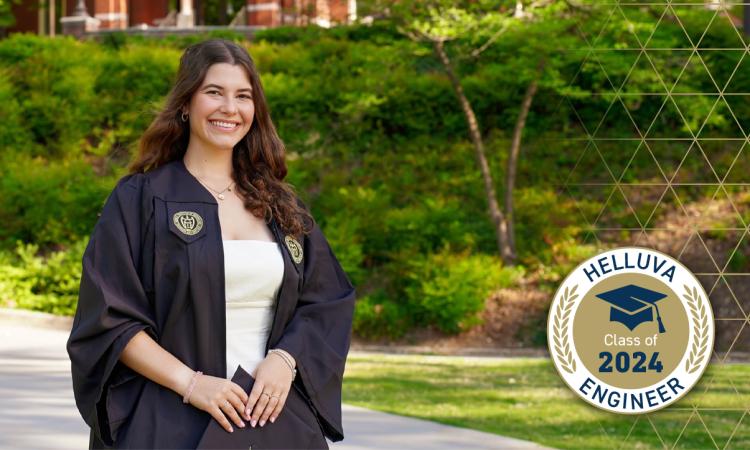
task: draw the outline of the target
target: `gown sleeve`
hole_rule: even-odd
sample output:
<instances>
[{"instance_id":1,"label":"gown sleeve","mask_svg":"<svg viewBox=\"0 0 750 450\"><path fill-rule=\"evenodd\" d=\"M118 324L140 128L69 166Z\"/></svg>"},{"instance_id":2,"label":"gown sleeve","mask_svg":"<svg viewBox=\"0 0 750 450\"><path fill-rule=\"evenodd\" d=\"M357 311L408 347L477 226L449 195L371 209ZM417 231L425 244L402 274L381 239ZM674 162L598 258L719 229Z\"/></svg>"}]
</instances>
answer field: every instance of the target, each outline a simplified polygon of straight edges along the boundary
<instances>
[{"instance_id":1,"label":"gown sleeve","mask_svg":"<svg viewBox=\"0 0 750 450\"><path fill-rule=\"evenodd\" d=\"M73 325L66 347L70 358L73 387L76 404L84 420L103 443L111 447L116 438L118 429L135 405L143 379L118 360L129 339L144 329L158 342L153 311L136 267L144 255L143 240L144 230L153 213L152 203L143 200L145 178L141 173L123 177L107 199L84 252L78 302Z\"/></svg>"},{"instance_id":2,"label":"gown sleeve","mask_svg":"<svg viewBox=\"0 0 750 450\"><path fill-rule=\"evenodd\" d=\"M279 342L275 347L288 351L296 360L298 375L294 382L302 384L313 405L323 420L322 424L327 436L334 442L343 440L341 417L342 382L346 359L350 345L355 296L355 290L330 247L318 224L314 222L312 232L304 235L303 250L303 284L296 308Z\"/></svg>"}]
</instances>

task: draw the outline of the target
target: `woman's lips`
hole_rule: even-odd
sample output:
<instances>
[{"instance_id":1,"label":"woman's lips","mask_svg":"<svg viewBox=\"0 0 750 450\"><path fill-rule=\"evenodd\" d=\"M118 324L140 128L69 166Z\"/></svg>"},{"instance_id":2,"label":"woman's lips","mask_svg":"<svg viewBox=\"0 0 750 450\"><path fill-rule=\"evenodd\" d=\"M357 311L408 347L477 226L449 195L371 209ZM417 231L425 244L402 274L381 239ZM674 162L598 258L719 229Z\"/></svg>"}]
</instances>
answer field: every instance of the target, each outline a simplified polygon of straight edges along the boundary
<instances>
[{"instance_id":1,"label":"woman's lips","mask_svg":"<svg viewBox=\"0 0 750 450\"><path fill-rule=\"evenodd\" d=\"M209 121L209 124L214 128L226 132L230 132L235 130L239 127L239 123L232 122L216 121Z\"/></svg>"}]
</instances>

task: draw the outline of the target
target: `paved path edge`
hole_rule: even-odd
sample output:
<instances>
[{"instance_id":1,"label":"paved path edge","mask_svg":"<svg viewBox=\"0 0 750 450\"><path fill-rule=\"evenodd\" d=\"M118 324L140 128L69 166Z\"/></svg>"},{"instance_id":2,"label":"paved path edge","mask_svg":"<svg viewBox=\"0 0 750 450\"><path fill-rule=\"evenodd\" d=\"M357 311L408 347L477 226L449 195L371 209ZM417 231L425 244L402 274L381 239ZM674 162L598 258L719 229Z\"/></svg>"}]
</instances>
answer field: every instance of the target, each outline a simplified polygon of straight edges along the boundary
<instances>
[{"instance_id":1,"label":"paved path edge","mask_svg":"<svg viewBox=\"0 0 750 450\"><path fill-rule=\"evenodd\" d=\"M0 323L11 323L25 325L29 325L46 328L64 331L71 331L73 323L73 317L67 316L62 316L44 312L21 309L13 308L0 308Z\"/></svg>"}]
</instances>

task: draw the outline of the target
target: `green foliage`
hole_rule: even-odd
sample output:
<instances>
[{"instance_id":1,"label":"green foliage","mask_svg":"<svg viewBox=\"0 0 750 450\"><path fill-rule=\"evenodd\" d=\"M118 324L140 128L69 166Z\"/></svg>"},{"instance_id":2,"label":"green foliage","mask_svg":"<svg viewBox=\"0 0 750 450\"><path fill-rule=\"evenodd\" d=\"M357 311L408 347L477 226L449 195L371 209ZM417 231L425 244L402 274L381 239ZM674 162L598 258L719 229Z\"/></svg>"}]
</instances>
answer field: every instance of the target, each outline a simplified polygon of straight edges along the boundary
<instances>
[{"instance_id":1,"label":"green foliage","mask_svg":"<svg viewBox=\"0 0 750 450\"><path fill-rule=\"evenodd\" d=\"M98 60L98 53L92 44L80 42L68 37L46 41L29 35L15 35L0 42L0 61L9 64L5 70L19 104L19 115L24 121L18 128L8 132L19 131L30 135L30 146L24 146L24 150L35 155L61 157L66 154L76 153L98 115L97 100L93 90Z\"/></svg>"},{"instance_id":2,"label":"green foliage","mask_svg":"<svg viewBox=\"0 0 750 450\"><path fill-rule=\"evenodd\" d=\"M39 245L17 242L13 252L0 251L0 304L5 307L10 306L47 312L62 315L73 315L75 311L81 274L81 262L88 238L74 242L67 250L55 252L45 257L38 256Z\"/></svg>"},{"instance_id":3,"label":"green foliage","mask_svg":"<svg viewBox=\"0 0 750 450\"><path fill-rule=\"evenodd\" d=\"M217 29L193 34L169 34L159 37L134 34L134 35L119 31L109 32L100 36L97 38L103 47L113 50L118 51L124 48L137 46L171 48L177 50L183 50L189 46L207 39L218 38L239 42L245 41L245 37L243 33L230 29Z\"/></svg>"},{"instance_id":4,"label":"green foliage","mask_svg":"<svg viewBox=\"0 0 750 450\"><path fill-rule=\"evenodd\" d=\"M424 255L417 254L403 255L399 263L404 265L398 269L399 288L389 290L381 286L359 297L355 309L354 331L360 336L367 338L385 337L398 338L413 327L435 326L442 331L453 334L466 330L482 322L479 316L483 308L485 300L493 290L514 286L524 275L525 271L522 266L504 267L498 257L477 253L473 254L468 252L457 253L446 247L438 252ZM382 280L376 275L371 281L378 286Z\"/></svg>"},{"instance_id":5,"label":"green foliage","mask_svg":"<svg viewBox=\"0 0 750 450\"><path fill-rule=\"evenodd\" d=\"M253 37L253 42L266 42L285 45L302 43L313 44L323 38L329 38L349 42L370 42L391 44L394 40L401 40L405 39L397 30L393 23L386 21L377 21L371 24L363 26L340 26L327 28L312 26L308 27L290 26L274 27L256 31Z\"/></svg>"},{"instance_id":6,"label":"green foliage","mask_svg":"<svg viewBox=\"0 0 750 450\"><path fill-rule=\"evenodd\" d=\"M334 250L336 257L349 276L353 284L357 285L365 280L366 273L362 268L362 264L364 256L359 229L359 217L346 214L340 214L327 217L325 225L325 233L330 245Z\"/></svg>"},{"instance_id":7,"label":"green foliage","mask_svg":"<svg viewBox=\"0 0 750 450\"><path fill-rule=\"evenodd\" d=\"M524 259L534 266L538 263L550 264L554 262L553 248L551 244L564 241L579 234L580 230L578 224L576 206L572 201L561 198L552 188L530 187L517 189L514 196L516 214L515 219L516 244L524 250Z\"/></svg>"},{"instance_id":8,"label":"green foliage","mask_svg":"<svg viewBox=\"0 0 750 450\"><path fill-rule=\"evenodd\" d=\"M0 178L0 198L5 199L0 204L0 221L4 225L0 229L0 248L7 248L16 241L36 244L45 247L52 247L74 241L80 237L89 235L106 196L114 184L114 178L96 176L90 164L81 159L46 162L42 159L19 156L15 158L5 158L2 162L4 176Z\"/></svg>"},{"instance_id":9,"label":"green foliage","mask_svg":"<svg viewBox=\"0 0 750 450\"><path fill-rule=\"evenodd\" d=\"M10 27L14 25L16 21L11 9L14 3L17 5L21 3L21 0L0 0L0 28Z\"/></svg>"},{"instance_id":10,"label":"green foliage","mask_svg":"<svg viewBox=\"0 0 750 450\"><path fill-rule=\"evenodd\" d=\"M371 293L359 296L356 301L353 325L353 332L366 339L384 337L401 337L413 324L406 308L391 299L384 290L377 290Z\"/></svg>"},{"instance_id":11,"label":"green foliage","mask_svg":"<svg viewBox=\"0 0 750 450\"><path fill-rule=\"evenodd\" d=\"M433 326L452 333L474 325L488 292L525 276L521 269L505 268L492 258L497 246L466 122L450 82L429 43L412 41L398 31L403 24L379 20L370 25L332 27L284 27L258 31L250 43L232 31L161 39L112 33L97 43L17 34L0 42L0 153L4 177L0 181L0 248L10 249L19 240L47 250L73 244L89 234L100 208L171 85L183 47L212 35L229 38L247 46L260 71L275 125L287 145L289 180L312 209L339 260L358 288L354 331L363 337L400 336L412 327ZM596 61L579 52L557 51L559 47L580 48L580 34L601 35L598 47L633 48L631 29L642 35L654 19L636 7L628 17L590 15L577 21L548 19L566 4L560 1L521 26L484 2L467 2L467 11L488 11L482 18L458 14L471 33L449 28L445 16L433 16L423 28L457 37L445 43L479 123L499 198L503 195L506 158L521 99L541 57L548 60L527 120L514 195L516 240L520 262L546 290L596 248L584 239L601 211L604 192L591 185L561 187L576 166L583 182L598 170L578 160L585 142L570 138L596 132L596 137L633 137L631 118L617 111L612 85L626 80L621 101L641 128L662 109L663 96L638 94L666 92L651 64L633 66L638 51L598 52ZM706 135L724 136L737 125L728 110L698 96L672 96L680 113L661 113L652 130L654 137L672 136L671 130L693 131L706 121ZM649 54L661 73L680 80L678 92L704 92L708 80L690 67L683 74L678 52L660 51ZM636 170L653 162L632 157L634 149L613 148L596 141L612 170L627 183L652 181ZM713 53L702 54L712 71L727 77L734 69L733 59ZM665 45L685 36L673 21L665 20L653 42ZM682 148L665 141L658 164L679 166ZM726 97L742 126L749 124L741 96ZM731 34L720 30L709 34L713 48L731 47ZM628 209L610 206L607 219L614 226L626 220ZM467 56L503 26L506 32L478 56ZM738 69L731 92L746 92L750 78ZM682 163L682 170L699 170L693 160ZM462 3L438 2L452 12ZM605 124L597 128L606 111L611 111ZM561 106L560 95L568 95L569 104ZM706 197L701 190L688 200ZM739 258L731 267L746 265ZM503 2L512 10L516 2Z\"/></svg>"},{"instance_id":12,"label":"green foliage","mask_svg":"<svg viewBox=\"0 0 750 450\"><path fill-rule=\"evenodd\" d=\"M439 252L410 260L404 274L407 284L405 291L407 302L407 308L414 323L422 326L433 324L443 331L453 333L468 329L481 322L478 314L483 310L485 298L495 289L510 287L524 275L522 266L510 267L502 267L502 261L497 257L483 254L453 253L447 248Z\"/></svg>"},{"instance_id":13,"label":"green foliage","mask_svg":"<svg viewBox=\"0 0 750 450\"><path fill-rule=\"evenodd\" d=\"M27 127L24 124L19 101L7 69L0 69L0 121L3 125L0 129L0 155L13 149L19 148L31 142L31 137Z\"/></svg>"},{"instance_id":14,"label":"green foliage","mask_svg":"<svg viewBox=\"0 0 750 450\"><path fill-rule=\"evenodd\" d=\"M171 87L177 70L180 53L177 49L147 46L130 46L115 52L108 52L103 55L102 60L97 69L98 73L93 89L99 100L97 107L100 112L96 126L91 133L94 142L105 140L108 145L93 152L100 154L109 152L113 146L131 147L131 153L138 138L154 118L162 99Z\"/></svg>"}]
</instances>

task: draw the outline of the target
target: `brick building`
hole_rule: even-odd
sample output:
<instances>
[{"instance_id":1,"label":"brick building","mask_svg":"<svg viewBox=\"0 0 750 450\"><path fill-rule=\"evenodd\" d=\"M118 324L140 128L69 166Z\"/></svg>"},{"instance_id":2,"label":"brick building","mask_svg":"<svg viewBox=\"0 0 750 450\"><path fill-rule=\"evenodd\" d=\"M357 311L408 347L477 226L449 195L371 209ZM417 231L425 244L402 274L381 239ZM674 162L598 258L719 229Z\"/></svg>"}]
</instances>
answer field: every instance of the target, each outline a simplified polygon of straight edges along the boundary
<instances>
[{"instance_id":1,"label":"brick building","mask_svg":"<svg viewBox=\"0 0 750 450\"><path fill-rule=\"evenodd\" d=\"M86 16L85 31L161 28L171 28L182 29L205 25L228 25L232 26L271 27L286 25L299 25L316 24L327 27L352 21L356 16L356 0L213 0L23 0L20 4L11 6L16 21L15 25L7 29L5 33L24 32L52 35L68 32L71 23L80 23ZM219 14L226 22L207 23L203 13L207 6L226 9Z\"/></svg>"}]
</instances>

